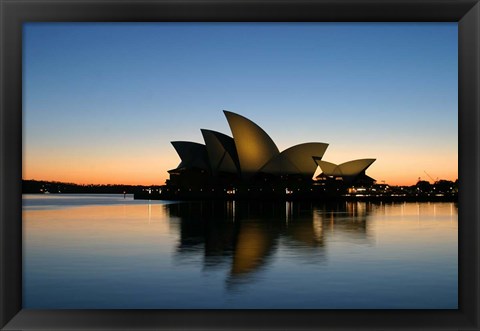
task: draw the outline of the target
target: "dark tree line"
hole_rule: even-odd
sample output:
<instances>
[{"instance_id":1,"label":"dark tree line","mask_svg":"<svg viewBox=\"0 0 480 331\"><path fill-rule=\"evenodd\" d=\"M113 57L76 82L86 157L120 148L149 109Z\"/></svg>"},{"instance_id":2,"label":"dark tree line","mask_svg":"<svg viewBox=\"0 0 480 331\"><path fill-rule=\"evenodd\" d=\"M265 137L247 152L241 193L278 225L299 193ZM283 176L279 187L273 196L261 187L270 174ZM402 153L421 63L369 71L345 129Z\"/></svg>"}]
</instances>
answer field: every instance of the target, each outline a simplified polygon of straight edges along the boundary
<instances>
[{"instance_id":1,"label":"dark tree line","mask_svg":"<svg viewBox=\"0 0 480 331\"><path fill-rule=\"evenodd\" d=\"M124 194L122 193L132 194L144 192L145 190L158 188L159 186L124 185L120 184L77 184L71 183L29 180L22 180L22 193L29 193L27 194L35 193L93 193L116 194Z\"/></svg>"}]
</instances>

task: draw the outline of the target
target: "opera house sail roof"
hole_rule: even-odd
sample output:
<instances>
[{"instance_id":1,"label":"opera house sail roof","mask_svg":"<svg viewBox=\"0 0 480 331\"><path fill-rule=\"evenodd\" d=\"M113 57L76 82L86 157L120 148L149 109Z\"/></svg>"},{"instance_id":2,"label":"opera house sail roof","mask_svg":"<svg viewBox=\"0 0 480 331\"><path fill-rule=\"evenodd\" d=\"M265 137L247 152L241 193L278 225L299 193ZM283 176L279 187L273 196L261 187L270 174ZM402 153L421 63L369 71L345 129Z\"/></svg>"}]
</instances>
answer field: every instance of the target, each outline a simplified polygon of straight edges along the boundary
<instances>
[{"instance_id":1,"label":"opera house sail roof","mask_svg":"<svg viewBox=\"0 0 480 331\"><path fill-rule=\"evenodd\" d=\"M240 170L234 139L222 133L210 130L202 129L201 130L205 143L212 174L216 174L219 172L225 172L236 173Z\"/></svg>"},{"instance_id":2,"label":"opera house sail roof","mask_svg":"<svg viewBox=\"0 0 480 331\"><path fill-rule=\"evenodd\" d=\"M239 179L247 180L257 175L290 176L297 176L312 179L318 167L321 169L323 178L338 178L351 182L362 176L366 179L365 171L376 159L362 159L345 162L339 165L322 160L329 144L321 142L309 142L295 145L280 152L273 140L260 126L244 116L228 111L224 111L228 123L232 133L232 137L222 133L206 129L201 129L202 134L205 144L183 141L171 142L181 160L177 168L169 171L171 175L180 174L191 169L196 169L214 178L220 177L228 174Z\"/></svg>"},{"instance_id":3,"label":"opera house sail roof","mask_svg":"<svg viewBox=\"0 0 480 331\"><path fill-rule=\"evenodd\" d=\"M325 176L337 177L341 177L347 180L352 180L356 177L364 172L376 159L359 159L346 162L339 165L324 161L320 160L317 162Z\"/></svg>"},{"instance_id":4,"label":"opera house sail roof","mask_svg":"<svg viewBox=\"0 0 480 331\"><path fill-rule=\"evenodd\" d=\"M329 144L321 143L304 143L302 144L296 145L289 148L276 155L261 168L262 173L263 172L278 174L290 174L313 175L317 167L316 159L321 159Z\"/></svg>"},{"instance_id":5,"label":"opera house sail roof","mask_svg":"<svg viewBox=\"0 0 480 331\"><path fill-rule=\"evenodd\" d=\"M172 144L181 159L181 163L178 165L177 169L186 168L193 168L208 169L208 163L206 146L198 143L185 141L173 141Z\"/></svg>"},{"instance_id":6,"label":"opera house sail roof","mask_svg":"<svg viewBox=\"0 0 480 331\"><path fill-rule=\"evenodd\" d=\"M232 132L240 164L240 170L242 174L247 176L256 173L270 160L279 154L279 150L273 141L263 129L253 122L242 116L228 111L224 111L227 120Z\"/></svg>"}]
</instances>

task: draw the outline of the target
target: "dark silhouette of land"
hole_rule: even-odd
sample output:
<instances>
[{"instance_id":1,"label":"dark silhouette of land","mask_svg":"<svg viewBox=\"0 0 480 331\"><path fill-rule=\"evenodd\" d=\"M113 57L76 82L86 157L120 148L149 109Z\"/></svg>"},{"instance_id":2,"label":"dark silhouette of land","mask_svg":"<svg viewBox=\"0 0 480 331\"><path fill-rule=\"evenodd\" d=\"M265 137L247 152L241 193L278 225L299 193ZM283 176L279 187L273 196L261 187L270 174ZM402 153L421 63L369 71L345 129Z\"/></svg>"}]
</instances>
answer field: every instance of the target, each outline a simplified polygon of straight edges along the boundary
<instances>
[{"instance_id":1,"label":"dark silhouette of land","mask_svg":"<svg viewBox=\"0 0 480 331\"><path fill-rule=\"evenodd\" d=\"M150 185L152 186L115 184L78 184L53 181L33 180L22 180L22 193L28 194L62 193L70 193L85 194L89 193L94 194L139 194L157 189L161 186Z\"/></svg>"},{"instance_id":2,"label":"dark silhouette of land","mask_svg":"<svg viewBox=\"0 0 480 331\"><path fill-rule=\"evenodd\" d=\"M149 185L99 184L78 184L53 181L31 180L22 180L22 193L27 194L64 193L79 194L134 194L134 199L191 201L200 200L232 200L293 201L388 201L458 201L458 181L436 180L433 184L427 181L419 180L415 185L407 186L393 186L386 184L377 184L357 186L347 186L339 182L329 182L325 183L296 181L288 190L281 186L274 186L271 182L265 181L250 186L248 182L234 186L226 186L222 183L213 185L182 187L168 185Z\"/></svg>"},{"instance_id":3,"label":"dark silhouette of land","mask_svg":"<svg viewBox=\"0 0 480 331\"><path fill-rule=\"evenodd\" d=\"M368 201L458 201L458 181L438 180L432 184L427 181L419 181L413 186L392 186L387 184L367 183L362 184L358 183L354 184L336 180L328 180L314 181L310 179L298 178L283 179L279 180L262 177L261 180L238 181L228 183L208 181L199 184L192 182L181 185L173 185L167 181L167 185L162 186L158 189L140 192L135 195L135 199L166 200L237 200L304 201L335 201L339 200Z\"/></svg>"}]
</instances>

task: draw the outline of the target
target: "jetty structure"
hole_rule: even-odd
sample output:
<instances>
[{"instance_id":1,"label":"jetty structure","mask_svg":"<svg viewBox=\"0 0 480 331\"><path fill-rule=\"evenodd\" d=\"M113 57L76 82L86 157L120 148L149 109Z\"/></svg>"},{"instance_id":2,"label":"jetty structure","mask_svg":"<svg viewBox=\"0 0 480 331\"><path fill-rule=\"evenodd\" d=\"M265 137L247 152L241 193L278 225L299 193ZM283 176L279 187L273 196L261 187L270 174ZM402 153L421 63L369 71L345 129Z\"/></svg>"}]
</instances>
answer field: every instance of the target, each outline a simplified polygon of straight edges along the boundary
<instances>
[{"instance_id":1,"label":"jetty structure","mask_svg":"<svg viewBox=\"0 0 480 331\"><path fill-rule=\"evenodd\" d=\"M205 143L185 141L175 141L171 142L181 160L177 167L168 171L170 179L156 192L149 192L148 197L152 199L180 200L197 199L295 199L336 197L347 192L349 188L374 185L376 181L364 172L376 160L371 158L349 161L338 165L322 160L329 145L323 142L306 142L280 151L268 134L258 125L244 116L228 111L224 111L233 136L206 129L200 129ZM314 177L315 172L320 174Z\"/></svg>"}]
</instances>

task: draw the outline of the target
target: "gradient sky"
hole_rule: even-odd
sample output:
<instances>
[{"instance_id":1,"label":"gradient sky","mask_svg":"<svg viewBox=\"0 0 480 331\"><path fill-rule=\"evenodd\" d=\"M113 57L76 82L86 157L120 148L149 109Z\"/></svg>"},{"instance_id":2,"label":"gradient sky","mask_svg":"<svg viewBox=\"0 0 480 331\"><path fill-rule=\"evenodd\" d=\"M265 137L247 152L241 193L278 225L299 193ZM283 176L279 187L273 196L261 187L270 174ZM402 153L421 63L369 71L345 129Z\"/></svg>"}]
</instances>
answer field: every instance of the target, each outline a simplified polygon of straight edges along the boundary
<instances>
[{"instance_id":1,"label":"gradient sky","mask_svg":"<svg viewBox=\"0 0 480 331\"><path fill-rule=\"evenodd\" d=\"M330 144L323 159L336 164L359 158L377 158L366 174L393 185L414 185L419 177L431 181L424 171L435 178L455 180L458 176L458 90L457 23L121 23L29 23L24 25L23 90L23 178L88 183L163 184L168 175L167 170L175 168L180 161L169 141L186 140L203 143L200 127L231 134L222 110L234 111L252 120L264 129L282 150L299 143L316 141Z\"/></svg>"}]
</instances>

